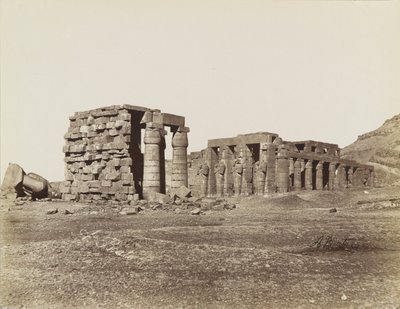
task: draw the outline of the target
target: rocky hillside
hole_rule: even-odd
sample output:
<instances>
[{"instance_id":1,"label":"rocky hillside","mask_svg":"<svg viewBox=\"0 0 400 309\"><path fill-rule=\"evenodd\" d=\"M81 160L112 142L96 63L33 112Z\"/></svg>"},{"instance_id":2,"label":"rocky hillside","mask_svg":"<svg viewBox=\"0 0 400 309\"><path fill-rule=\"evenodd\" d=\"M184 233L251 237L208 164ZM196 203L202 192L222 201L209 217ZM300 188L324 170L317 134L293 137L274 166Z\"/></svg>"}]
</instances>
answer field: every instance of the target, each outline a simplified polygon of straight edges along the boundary
<instances>
[{"instance_id":1,"label":"rocky hillside","mask_svg":"<svg viewBox=\"0 0 400 309\"><path fill-rule=\"evenodd\" d=\"M368 163L375 166L376 176L376 185L400 185L400 114L388 120L386 120L382 126L375 130L362 135L353 143L343 149L341 153L343 158L352 159L364 163Z\"/></svg>"}]
</instances>

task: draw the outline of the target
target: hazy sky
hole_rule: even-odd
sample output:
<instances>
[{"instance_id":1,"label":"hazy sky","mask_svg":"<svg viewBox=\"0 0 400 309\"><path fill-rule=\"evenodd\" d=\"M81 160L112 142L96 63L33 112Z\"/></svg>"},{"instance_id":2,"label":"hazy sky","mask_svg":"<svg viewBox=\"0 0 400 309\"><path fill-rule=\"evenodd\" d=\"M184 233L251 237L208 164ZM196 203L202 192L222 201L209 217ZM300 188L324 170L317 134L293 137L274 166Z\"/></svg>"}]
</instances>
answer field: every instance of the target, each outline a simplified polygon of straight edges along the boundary
<instances>
[{"instance_id":1,"label":"hazy sky","mask_svg":"<svg viewBox=\"0 0 400 309\"><path fill-rule=\"evenodd\" d=\"M206 148L207 139L261 131L276 132L285 140L314 139L338 144L342 147L354 141L358 135L376 128L385 120L400 112L400 1L217 1L174 1L26 0L2 0L1 8L1 179L9 162L19 163L27 172L36 172L51 180L62 180L64 175L63 136L69 125L68 117L77 111L124 103L149 107L185 116L187 124L191 129L189 151Z\"/></svg>"}]
</instances>

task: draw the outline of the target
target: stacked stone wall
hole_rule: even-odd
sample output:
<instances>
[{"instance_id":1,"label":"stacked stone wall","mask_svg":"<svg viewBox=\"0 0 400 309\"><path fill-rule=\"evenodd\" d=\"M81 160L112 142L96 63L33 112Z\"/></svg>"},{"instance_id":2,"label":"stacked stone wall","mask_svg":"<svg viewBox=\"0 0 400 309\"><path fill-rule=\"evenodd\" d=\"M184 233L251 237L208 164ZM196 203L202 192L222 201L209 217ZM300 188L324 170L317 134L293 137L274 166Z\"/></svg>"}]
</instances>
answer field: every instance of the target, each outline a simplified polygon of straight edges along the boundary
<instances>
[{"instance_id":1,"label":"stacked stone wall","mask_svg":"<svg viewBox=\"0 0 400 309\"><path fill-rule=\"evenodd\" d=\"M62 197L66 200L98 200L102 199L125 200L133 199L135 189L132 171L132 159L130 154L131 138L131 115L128 110L117 106L77 113L70 117L70 125L68 131L65 135L65 144L64 148L66 168L65 173L65 180L61 186Z\"/></svg>"}]
</instances>

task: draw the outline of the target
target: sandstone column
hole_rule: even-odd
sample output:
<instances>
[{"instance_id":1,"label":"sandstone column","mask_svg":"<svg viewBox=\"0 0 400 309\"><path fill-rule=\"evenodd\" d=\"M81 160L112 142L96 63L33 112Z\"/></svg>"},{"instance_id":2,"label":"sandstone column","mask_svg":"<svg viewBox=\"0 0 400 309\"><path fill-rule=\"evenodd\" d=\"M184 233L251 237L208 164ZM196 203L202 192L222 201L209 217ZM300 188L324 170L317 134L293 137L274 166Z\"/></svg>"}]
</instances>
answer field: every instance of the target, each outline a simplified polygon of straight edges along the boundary
<instances>
[{"instance_id":1,"label":"sandstone column","mask_svg":"<svg viewBox=\"0 0 400 309\"><path fill-rule=\"evenodd\" d=\"M289 160L289 191L293 190L294 184L294 159L292 158L287 159Z\"/></svg>"},{"instance_id":2,"label":"sandstone column","mask_svg":"<svg viewBox=\"0 0 400 309\"><path fill-rule=\"evenodd\" d=\"M295 191L300 191L301 189L302 182L301 181L301 164L300 159L296 159L296 160L294 163L294 187Z\"/></svg>"},{"instance_id":3,"label":"sandstone column","mask_svg":"<svg viewBox=\"0 0 400 309\"><path fill-rule=\"evenodd\" d=\"M289 186L289 163L287 149L285 145L280 145L279 150L277 158L277 191L280 192L288 192Z\"/></svg>"},{"instance_id":4,"label":"sandstone column","mask_svg":"<svg viewBox=\"0 0 400 309\"><path fill-rule=\"evenodd\" d=\"M319 161L316 167L316 190L322 190L323 188L323 162L321 161Z\"/></svg>"},{"instance_id":5,"label":"sandstone column","mask_svg":"<svg viewBox=\"0 0 400 309\"><path fill-rule=\"evenodd\" d=\"M312 172L313 167L312 164L313 161L309 159L305 165L305 189L307 190L311 190L313 189Z\"/></svg>"},{"instance_id":6,"label":"sandstone column","mask_svg":"<svg viewBox=\"0 0 400 309\"><path fill-rule=\"evenodd\" d=\"M162 125L151 122L148 123L146 123L146 128L144 138L145 149L144 154L143 181L143 196L146 200L150 196L151 192L160 192L161 188L160 161L160 153L161 149L160 146L162 139L160 130L162 129Z\"/></svg>"},{"instance_id":7,"label":"sandstone column","mask_svg":"<svg viewBox=\"0 0 400 309\"><path fill-rule=\"evenodd\" d=\"M329 190L334 190L335 188L335 178L336 164L331 162L330 161L329 168Z\"/></svg>"},{"instance_id":8,"label":"sandstone column","mask_svg":"<svg viewBox=\"0 0 400 309\"><path fill-rule=\"evenodd\" d=\"M183 186L187 187L188 185L187 157L187 153L188 141L187 133L189 132L189 128L185 127L179 127L177 131L173 134L172 141L173 153L172 164L171 185L171 189L175 189Z\"/></svg>"},{"instance_id":9,"label":"sandstone column","mask_svg":"<svg viewBox=\"0 0 400 309\"><path fill-rule=\"evenodd\" d=\"M275 158L276 160L275 151L275 146L272 142L267 145L267 168L266 177L265 192L268 193L272 193L276 191L275 188L276 188L275 183Z\"/></svg>"}]
</instances>

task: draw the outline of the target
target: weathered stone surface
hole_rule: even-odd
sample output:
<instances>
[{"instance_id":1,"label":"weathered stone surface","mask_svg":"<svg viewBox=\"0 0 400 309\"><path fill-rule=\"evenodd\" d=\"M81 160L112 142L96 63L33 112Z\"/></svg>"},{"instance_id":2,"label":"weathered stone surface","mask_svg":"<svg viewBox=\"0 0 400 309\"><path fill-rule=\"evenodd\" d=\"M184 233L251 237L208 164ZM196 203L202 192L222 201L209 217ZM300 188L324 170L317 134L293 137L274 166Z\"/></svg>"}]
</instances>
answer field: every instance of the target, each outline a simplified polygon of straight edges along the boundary
<instances>
[{"instance_id":1,"label":"weathered stone surface","mask_svg":"<svg viewBox=\"0 0 400 309\"><path fill-rule=\"evenodd\" d=\"M173 197L177 197L183 200L184 199L188 198L191 194L191 190L184 186L180 186L182 187L172 190L170 196Z\"/></svg>"},{"instance_id":2,"label":"weathered stone surface","mask_svg":"<svg viewBox=\"0 0 400 309\"><path fill-rule=\"evenodd\" d=\"M8 165L3 181L1 187L1 189L15 189L22 184L25 173L21 167L18 165L12 163Z\"/></svg>"},{"instance_id":3,"label":"weathered stone surface","mask_svg":"<svg viewBox=\"0 0 400 309\"><path fill-rule=\"evenodd\" d=\"M148 195L147 200L151 202L155 202L163 204L166 204L171 202L171 198L168 195L156 192L150 192Z\"/></svg>"}]
</instances>

